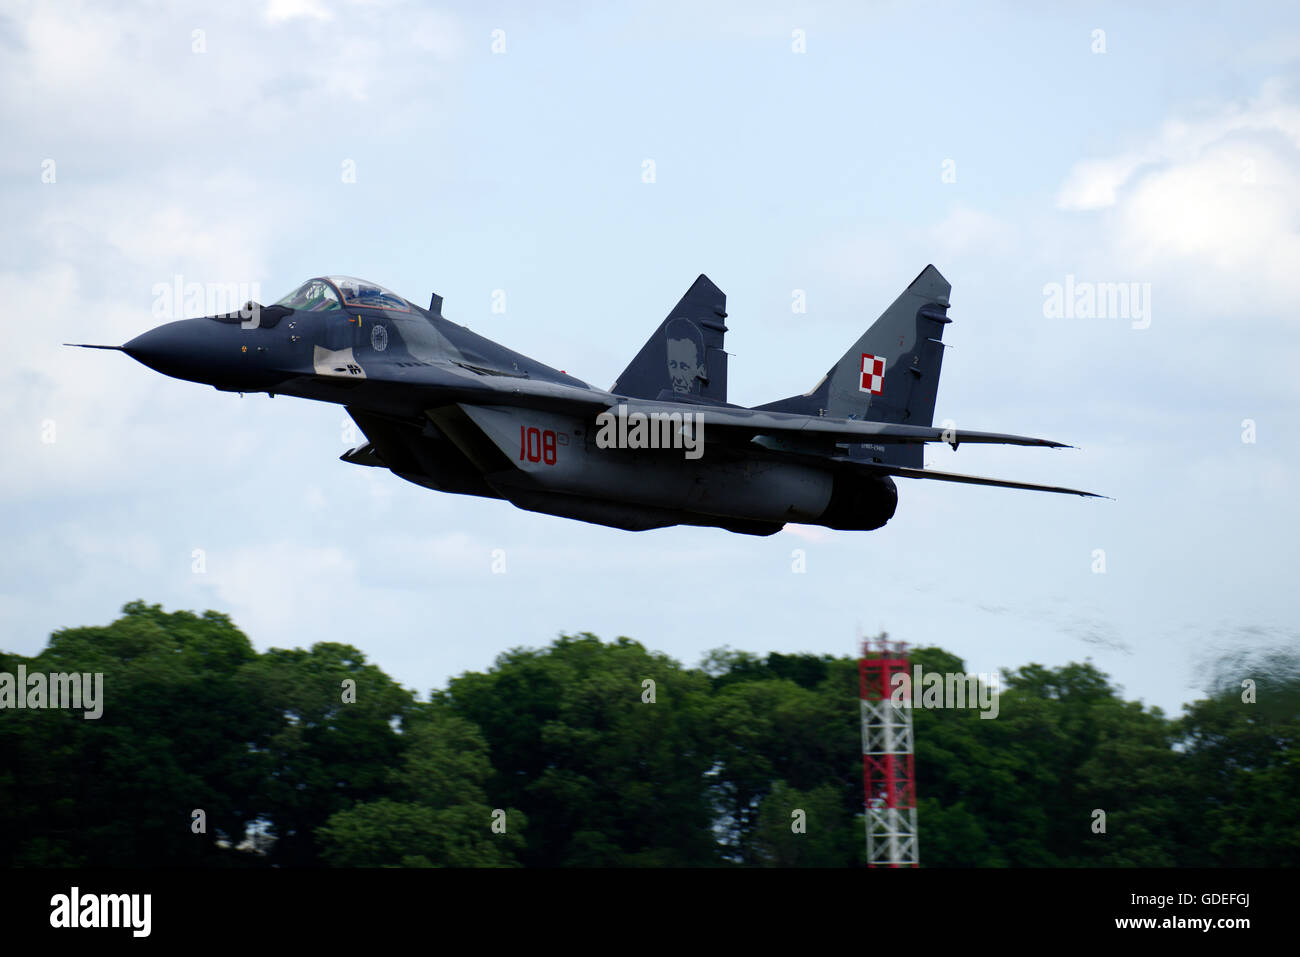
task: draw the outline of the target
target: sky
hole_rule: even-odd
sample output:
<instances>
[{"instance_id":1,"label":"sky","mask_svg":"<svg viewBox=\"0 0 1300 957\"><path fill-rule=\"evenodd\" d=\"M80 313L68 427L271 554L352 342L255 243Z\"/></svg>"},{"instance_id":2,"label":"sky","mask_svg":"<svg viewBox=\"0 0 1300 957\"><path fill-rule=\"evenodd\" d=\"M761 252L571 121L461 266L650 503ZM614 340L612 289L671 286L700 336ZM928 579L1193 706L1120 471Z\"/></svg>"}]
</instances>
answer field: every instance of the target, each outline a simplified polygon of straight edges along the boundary
<instances>
[{"instance_id":1,"label":"sky","mask_svg":"<svg viewBox=\"0 0 1300 957\"><path fill-rule=\"evenodd\" d=\"M826 3L427 4L368 0L276 0L218 5L4 2L0 4L0 282L9 359L0 369L0 648L31 656L61 627L108 624L130 600L229 613L259 649L345 641L420 694L517 646L542 647L563 632L629 637L692 666L711 648L854 655L864 634L950 649L974 672L1091 660L1133 698L1173 713L1203 692L1220 659L1298 645L1300 347L1295 312L1300 273L1300 9L1290 4L1086 4ZM1077 448L931 447L927 467L1094 490L1107 500L900 479L897 515L874 533L791 526L767 539L693 527L630 533L522 511L504 502L435 493L337 458L360 440L341 407L283 397L233 395L160 376L119 353L62 348L62 342L121 343L167 319L206 313L163 301L173 283L242 284L270 303L312 275L362 275L422 304L437 291L451 320L605 388L702 271L728 294L729 400L749 406L806 391L929 262L954 286L935 422L1051 438ZM1133 292L1127 307L1053 309L1052 290L1107 290L1105 283Z\"/></svg>"}]
</instances>

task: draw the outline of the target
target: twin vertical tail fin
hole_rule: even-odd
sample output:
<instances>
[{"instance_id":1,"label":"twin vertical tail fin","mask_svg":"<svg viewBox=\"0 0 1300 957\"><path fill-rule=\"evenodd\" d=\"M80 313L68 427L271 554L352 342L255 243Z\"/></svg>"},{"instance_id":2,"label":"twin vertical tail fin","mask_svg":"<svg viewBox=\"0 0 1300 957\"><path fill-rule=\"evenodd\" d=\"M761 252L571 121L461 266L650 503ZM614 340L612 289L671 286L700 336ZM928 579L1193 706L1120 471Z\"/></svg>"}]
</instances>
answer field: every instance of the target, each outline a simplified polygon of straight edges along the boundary
<instances>
[{"instance_id":1,"label":"twin vertical tail fin","mask_svg":"<svg viewBox=\"0 0 1300 957\"><path fill-rule=\"evenodd\" d=\"M724 293L702 273L672 310L610 389L613 394L636 398L684 401L699 400L709 403L725 403L727 388L727 356L723 348L726 315Z\"/></svg>"},{"instance_id":2,"label":"twin vertical tail fin","mask_svg":"<svg viewBox=\"0 0 1300 957\"><path fill-rule=\"evenodd\" d=\"M943 353L942 334L947 318L951 286L933 265L928 265L825 375L810 392L764 405L760 409L928 427L932 426ZM923 468L923 447L920 443L854 446L849 449L851 457L909 468Z\"/></svg>"}]
</instances>

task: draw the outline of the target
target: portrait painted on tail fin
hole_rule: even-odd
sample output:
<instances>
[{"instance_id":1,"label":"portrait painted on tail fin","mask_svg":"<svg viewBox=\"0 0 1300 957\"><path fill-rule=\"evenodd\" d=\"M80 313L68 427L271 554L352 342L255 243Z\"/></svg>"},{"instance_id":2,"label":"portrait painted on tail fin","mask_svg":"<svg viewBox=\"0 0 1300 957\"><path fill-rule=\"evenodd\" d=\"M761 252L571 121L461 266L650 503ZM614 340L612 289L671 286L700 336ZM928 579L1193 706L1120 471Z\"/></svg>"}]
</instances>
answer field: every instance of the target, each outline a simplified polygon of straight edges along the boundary
<instances>
[{"instance_id":1,"label":"portrait painted on tail fin","mask_svg":"<svg viewBox=\"0 0 1300 957\"><path fill-rule=\"evenodd\" d=\"M705 350L703 336L699 328L688 319L679 317L669 321L666 328L667 367L672 391L679 394L694 394L699 392L701 381L707 379L705 364Z\"/></svg>"}]
</instances>

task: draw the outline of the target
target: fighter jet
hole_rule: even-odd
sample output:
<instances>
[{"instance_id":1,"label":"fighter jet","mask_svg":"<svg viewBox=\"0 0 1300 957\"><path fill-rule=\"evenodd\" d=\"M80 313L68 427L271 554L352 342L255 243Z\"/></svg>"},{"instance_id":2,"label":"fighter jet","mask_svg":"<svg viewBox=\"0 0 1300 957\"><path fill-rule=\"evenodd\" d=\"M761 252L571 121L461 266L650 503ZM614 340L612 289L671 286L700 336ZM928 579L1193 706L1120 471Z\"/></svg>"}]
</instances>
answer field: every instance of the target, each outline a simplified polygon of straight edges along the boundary
<instances>
[{"instance_id":1,"label":"fighter jet","mask_svg":"<svg viewBox=\"0 0 1300 957\"><path fill-rule=\"evenodd\" d=\"M1007 434L935 428L932 423L943 355L951 286L930 264L806 393L750 408L727 403L726 296L701 274L607 391L493 342L444 317L436 293L426 309L372 282L341 276L312 278L269 307L250 303L237 312L170 322L114 348L164 374L234 392L294 396L342 405L369 440L340 457L355 465L384 468L415 484L438 491L503 499L522 509L638 532L675 525L712 526L743 534L771 535L790 522L845 530L873 530L887 523L897 508L896 476L1091 496L1077 490L924 469L925 443L978 443L1062 447L1059 442Z\"/></svg>"}]
</instances>

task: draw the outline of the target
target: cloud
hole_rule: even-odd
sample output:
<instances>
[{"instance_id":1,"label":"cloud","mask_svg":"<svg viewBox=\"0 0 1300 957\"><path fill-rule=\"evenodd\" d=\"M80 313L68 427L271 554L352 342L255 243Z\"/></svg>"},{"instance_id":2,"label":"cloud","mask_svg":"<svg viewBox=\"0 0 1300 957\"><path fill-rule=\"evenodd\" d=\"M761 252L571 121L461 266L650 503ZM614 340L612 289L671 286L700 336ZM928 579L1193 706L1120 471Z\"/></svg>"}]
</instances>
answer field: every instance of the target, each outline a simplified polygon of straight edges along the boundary
<instances>
[{"instance_id":1,"label":"cloud","mask_svg":"<svg viewBox=\"0 0 1300 957\"><path fill-rule=\"evenodd\" d=\"M956 259L975 250L985 255L1004 255L1014 244L1015 232L1009 225L993 215L958 202L953 206L944 219L926 232L932 248L943 254L945 259Z\"/></svg>"},{"instance_id":2,"label":"cloud","mask_svg":"<svg viewBox=\"0 0 1300 957\"><path fill-rule=\"evenodd\" d=\"M37 5L28 16L9 21L9 47L0 61L0 112L17 135L1 161L8 170L31 176L32 150L84 175L110 168L134 172L168 168L181 159L208 169L227 155L272 163L310 143L317 150L349 129L360 129L373 139L437 118L451 73L443 67L465 49L464 31L456 17L411 3L325 5L321 0L271 0L262 17L251 19L235 5L198 12L181 7L111 8L94 5Z\"/></svg>"},{"instance_id":3,"label":"cloud","mask_svg":"<svg viewBox=\"0 0 1300 957\"><path fill-rule=\"evenodd\" d=\"M273 542L237 548L225 553L214 551L207 555L207 577L204 582L216 592L219 607L232 609L233 615L250 634L329 634L331 623L339 609L358 605L361 596L357 560L338 546L315 547L283 542Z\"/></svg>"},{"instance_id":4,"label":"cloud","mask_svg":"<svg viewBox=\"0 0 1300 957\"><path fill-rule=\"evenodd\" d=\"M1250 298L1273 308L1289 307L1293 292L1296 263L1300 261L1300 109L1292 88L1279 81L1269 81L1247 102L1221 105L1194 118L1170 120L1145 143L1110 157L1081 161L1069 172L1057 195L1057 207L1064 211L1098 213L1107 246L1128 266L1185 283L1208 307L1241 309L1247 305L1238 295L1244 284Z\"/></svg>"},{"instance_id":5,"label":"cloud","mask_svg":"<svg viewBox=\"0 0 1300 957\"><path fill-rule=\"evenodd\" d=\"M1117 199L1118 192L1145 160L1141 155L1131 154L1109 159L1080 161L1070 172L1057 197L1057 207L1066 210L1090 210L1113 206Z\"/></svg>"},{"instance_id":6,"label":"cloud","mask_svg":"<svg viewBox=\"0 0 1300 957\"><path fill-rule=\"evenodd\" d=\"M1167 121L1156 135L1137 148L1108 158L1081 161L1072 169L1058 194L1057 205L1063 209L1094 209L1114 205L1121 190L1139 170L1177 167L1193 163L1222 142L1240 134L1252 136L1275 134L1292 147L1300 147L1300 107L1292 101L1293 90L1281 80L1270 80L1262 85L1259 94L1242 104L1227 104L1205 110L1195 119L1174 118Z\"/></svg>"},{"instance_id":7,"label":"cloud","mask_svg":"<svg viewBox=\"0 0 1300 957\"><path fill-rule=\"evenodd\" d=\"M269 0L265 14L267 21L272 23L286 21L298 18L305 18L321 20L328 20L333 19L333 13L329 10L318 0Z\"/></svg>"},{"instance_id":8,"label":"cloud","mask_svg":"<svg viewBox=\"0 0 1300 957\"><path fill-rule=\"evenodd\" d=\"M787 524L782 531L795 537L811 543L820 544L834 540L834 534L831 530L816 526L792 524Z\"/></svg>"}]
</instances>

